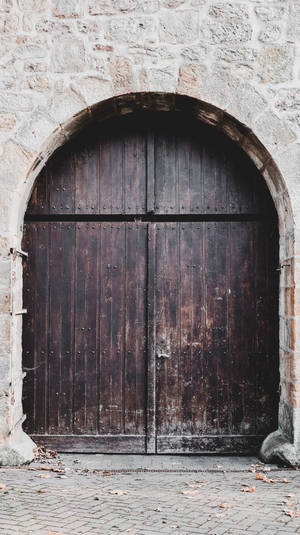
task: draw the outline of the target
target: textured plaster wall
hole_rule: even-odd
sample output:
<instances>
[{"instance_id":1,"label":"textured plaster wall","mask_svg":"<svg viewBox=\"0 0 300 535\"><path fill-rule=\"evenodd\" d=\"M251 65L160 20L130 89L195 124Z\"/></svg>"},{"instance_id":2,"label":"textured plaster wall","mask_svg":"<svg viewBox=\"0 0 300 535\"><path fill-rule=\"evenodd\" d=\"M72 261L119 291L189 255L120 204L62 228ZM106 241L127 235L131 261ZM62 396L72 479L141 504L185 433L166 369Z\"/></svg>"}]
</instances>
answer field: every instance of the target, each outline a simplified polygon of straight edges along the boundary
<instances>
[{"instance_id":1,"label":"textured plaster wall","mask_svg":"<svg viewBox=\"0 0 300 535\"><path fill-rule=\"evenodd\" d=\"M288 446L290 459L300 459L300 134L300 2L285 0L242 0L238 2L197 0L0 0L0 337L0 462L21 462L32 457L32 444L21 431L22 416L21 397L22 372L21 363L21 315L15 314L22 309L21 295L22 273L20 256L9 254L10 247L20 247L22 218L35 176L55 147L63 143L82 122L97 114L95 104L118 95L142 92L161 92L186 95L215 106L221 113L203 112L205 106L199 104L199 116L211 120L240 143L264 174L279 213L282 272L280 300L281 390L280 423L279 449ZM164 101L157 99L154 106L175 107L171 96ZM123 99L123 104L116 107L116 113L131 111ZM237 120L227 124L223 110Z\"/></svg>"}]
</instances>

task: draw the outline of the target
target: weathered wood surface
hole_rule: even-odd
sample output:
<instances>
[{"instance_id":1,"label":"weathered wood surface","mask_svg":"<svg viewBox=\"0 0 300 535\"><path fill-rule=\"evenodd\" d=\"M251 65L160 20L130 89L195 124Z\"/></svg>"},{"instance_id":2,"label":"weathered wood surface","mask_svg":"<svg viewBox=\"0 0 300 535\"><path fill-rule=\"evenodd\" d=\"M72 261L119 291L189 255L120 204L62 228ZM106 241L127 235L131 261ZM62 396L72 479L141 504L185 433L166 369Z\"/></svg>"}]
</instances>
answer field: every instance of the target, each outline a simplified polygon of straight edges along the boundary
<instances>
[{"instance_id":1,"label":"weathered wood surface","mask_svg":"<svg viewBox=\"0 0 300 535\"><path fill-rule=\"evenodd\" d=\"M241 149L223 135L209 127L176 115L145 115L141 117L120 119L92 128L59 150L51 159L37 181L26 214L47 215L105 215L114 214L133 215L153 212L157 214L265 214L274 211L270 195L260 174Z\"/></svg>"},{"instance_id":2,"label":"weathered wood surface","mask_svg":"<svg viewBox=\"0 0 300 535\"><path fill-rule=\"evenodd\" d=\"M24 305L28 310L23 332L23 364L27 372L24 387L24 405L27 416L26 430L34 436L45 436L44 442L67 451L86 451L149 452L254 451L261 438L277 427L278 393L278 235L274 207L262 177L247 158L233 143L211 128L173 116L145 114L94 127L68 144L53 157L38 179L27 210L23 246L30 254L24 265Z\"/></svg>"}]
</instances>

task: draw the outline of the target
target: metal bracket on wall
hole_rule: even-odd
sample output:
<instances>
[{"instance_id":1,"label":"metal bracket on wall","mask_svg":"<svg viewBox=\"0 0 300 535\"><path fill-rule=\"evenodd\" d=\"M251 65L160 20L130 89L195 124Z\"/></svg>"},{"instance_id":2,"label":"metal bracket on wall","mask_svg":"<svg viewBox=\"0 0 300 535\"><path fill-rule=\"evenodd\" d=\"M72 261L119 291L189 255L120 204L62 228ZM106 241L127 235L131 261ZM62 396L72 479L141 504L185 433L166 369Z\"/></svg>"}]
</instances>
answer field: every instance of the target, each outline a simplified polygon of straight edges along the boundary
<instances>
[{"instance_id":1,"label":"metal bracket on wall","mask_svg":"<svg viewBox=\"0 0 300 535\"><path fill-rule=\"evenodd\" d=\"M26 258L28 257L28 253L22 250L21 250L14 248L10 248L10 252L13 256L17 256L18 255L22 257Z\"/></svg>"},{"instance_id":2,"label":"metal bracket on wall","mask_svg":"<svg viewBox=\"0 0 300 535\"><path fill-rule=\"evenodd\" d=\"M289 267L292 265L288 263L282 263L284 264L280 264L276 269L276 271L280 271L285 267Z\"/></svg>"}]
</instances>

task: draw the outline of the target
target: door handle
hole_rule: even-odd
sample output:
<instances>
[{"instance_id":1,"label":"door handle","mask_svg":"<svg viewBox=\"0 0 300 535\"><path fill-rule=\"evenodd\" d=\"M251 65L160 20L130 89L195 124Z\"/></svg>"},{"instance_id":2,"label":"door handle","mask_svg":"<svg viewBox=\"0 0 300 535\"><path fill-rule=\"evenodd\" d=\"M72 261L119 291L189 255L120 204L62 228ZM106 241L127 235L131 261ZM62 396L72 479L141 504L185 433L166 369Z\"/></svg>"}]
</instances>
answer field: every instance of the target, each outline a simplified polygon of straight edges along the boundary
<instances>
[{"instance_id":1,"label":"door handle","mask_svg":"<svg viewBox=\"0 0 300 535\"><path fill-rule=\"evenodd\" d=\"M170 358L170 355L169 355L165 353L158 353L157 352L156 357L160 359L166 358Z\"/></svg>"},{"instance_id":2,"label":"door handle","mask_svg":"<svg viewBox=\"0 0 300 535\"><path fill-rule=\"evenodd\" d=\"M161 349L157 349L156 354L156 368L158 372L160 370L163 359L169 359L170 357L171 356L166 353L162 352Z\"/></svg>"}]
</instances>

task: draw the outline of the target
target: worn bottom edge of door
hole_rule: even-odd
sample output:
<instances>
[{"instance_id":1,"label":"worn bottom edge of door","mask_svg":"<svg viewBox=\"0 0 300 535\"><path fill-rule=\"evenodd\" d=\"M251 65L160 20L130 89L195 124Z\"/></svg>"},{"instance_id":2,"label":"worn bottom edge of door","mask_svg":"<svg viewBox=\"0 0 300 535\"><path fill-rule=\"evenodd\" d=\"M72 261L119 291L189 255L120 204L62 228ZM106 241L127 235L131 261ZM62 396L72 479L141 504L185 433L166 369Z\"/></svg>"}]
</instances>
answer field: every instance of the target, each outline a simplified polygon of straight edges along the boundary
<instances>
[{"instance_id":1,"label":"worn bottom edge of door","mask_svg":"<svg viewBox=\"0 0 300 535\"><path fill-rule=\"evenodd\" d=\"M145 453L146 449L145 445L146 441L146 435L59 435L30 435L32 439L36 444L43 445L61 452L70 453L74 452L81 453Z\"/></svg>"},{"instance_id":2,"label":"worn bottom edge of door","mask_svg":"<svg viewBox=\"0 0 300 535\"><path fill-rule=\"evenodd\" d=\"M262 443L265 437L264 435L229 435L217 436L213 435L189 436L162 436L157 436L156 447L157 454L249 454L256 454L259 450ZM35 443L49 447L61 452L70 453L109 453L140 454L147 453L146 448L146 435L135 435L30 435Z\"/></svg>"},{"instance_id":3,"label":"worn bottom edge of door","mask_svg":"<svg viewBox=\"0 0 300 535\"><path fill-rule=\"evenodd\" d=\"M213 453L224 454L250 454L257 453L265 437L264 435L209 435L177 436L167 436L161 435L157 437L157 453L168 454L182 454L186 453L195 454L209 454Z\"/></svg>"}]
</instances>

